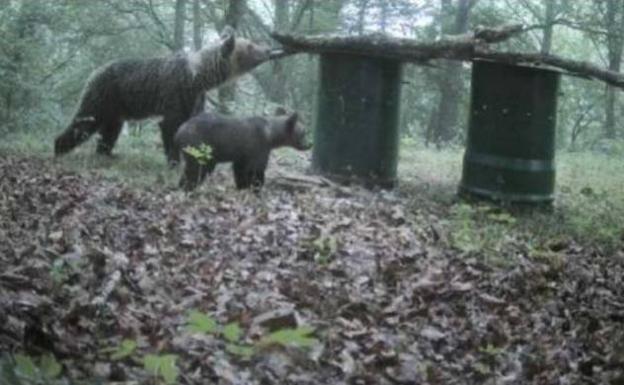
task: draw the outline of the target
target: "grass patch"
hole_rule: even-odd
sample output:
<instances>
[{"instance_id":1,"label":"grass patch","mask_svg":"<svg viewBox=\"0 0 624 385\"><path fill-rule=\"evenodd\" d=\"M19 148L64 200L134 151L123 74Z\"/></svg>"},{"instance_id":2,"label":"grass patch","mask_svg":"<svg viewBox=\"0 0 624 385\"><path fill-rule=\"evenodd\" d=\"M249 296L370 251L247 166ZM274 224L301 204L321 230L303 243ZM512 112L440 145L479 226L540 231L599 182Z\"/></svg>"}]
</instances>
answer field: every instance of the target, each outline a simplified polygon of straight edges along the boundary
<instances>
[{"instance_id":1,"label":"grass patch","mask_svg":"<svg viewBox=\"0 0 624 385\"><path fill-rule=\"evenodd\" d=\"M122 133L115 148L113 157L95 155L96 135L87 142L68 154L58 158L53 156L53 142L57 132L18 133L7 136L5 141L0 146L0 152L9 154L31 156L52 160L64 168L82 175L89 174L95 174L114 181L123 182L138 187L158 186L163 187L176 187L179 174L179 170L168 167L162 150L160 137L158 129L145 129L139 134Z\"/></svg>"},{"instance_id":2,"label":"grass patch","mask_svg":"<svg viewBox=\"0 0 624 385\"><path fill-rule=\"evenodd\" d=\"M555 253L573 246L590 247L604 253L612 253L624 246L624 178L624 158L588 152L573 152L559 151L557 158L556 204L549 210L520 210L512 208L505 208L485 202L463 202L455 196L461 177L463 150L436 150L403 145L399 166L401 190L414 212L434 213L433 219L440 219L441 227L445 232L448 245L471 255L478 255L496 263L507 263L517 255L540 256Z\"/></svg>"}]
</instances>

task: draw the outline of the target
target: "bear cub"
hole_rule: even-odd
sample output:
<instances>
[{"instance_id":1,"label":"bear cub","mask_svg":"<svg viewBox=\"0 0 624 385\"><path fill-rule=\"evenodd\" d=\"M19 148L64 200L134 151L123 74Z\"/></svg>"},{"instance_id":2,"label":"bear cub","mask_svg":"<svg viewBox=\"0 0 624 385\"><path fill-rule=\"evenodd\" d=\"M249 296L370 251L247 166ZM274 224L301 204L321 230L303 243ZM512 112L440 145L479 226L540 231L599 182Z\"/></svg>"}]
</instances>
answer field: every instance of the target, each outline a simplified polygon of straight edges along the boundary
<instances>
[{"instance_id":1,"label":"bear cub","mask_svg":"<svg viewBox=\"0 0 624 385\"><path fill-rule=\"evenodd\" d=\"M289 115L281 108L276 111L276 116L266 118L257 116L248 118L236 118L223 116L215 113L202 113L191 118L180 127L175 136L174 141L177 150L182 152L184 159L184 169L179 183L180 187L187 191L195 189L205 178L206 174L211 173L218 163L232 162L236 187L239 189L254 188L257 192L264 183L265 172L271 150L280 147L288 146L303 151L308 150L312 146L307 143L305 129L299 124L297 112ZM208 160L201 160L186 151L187 147L202 148L205 144L211 147L211 153Z\"/></svg>"}]
</instances>

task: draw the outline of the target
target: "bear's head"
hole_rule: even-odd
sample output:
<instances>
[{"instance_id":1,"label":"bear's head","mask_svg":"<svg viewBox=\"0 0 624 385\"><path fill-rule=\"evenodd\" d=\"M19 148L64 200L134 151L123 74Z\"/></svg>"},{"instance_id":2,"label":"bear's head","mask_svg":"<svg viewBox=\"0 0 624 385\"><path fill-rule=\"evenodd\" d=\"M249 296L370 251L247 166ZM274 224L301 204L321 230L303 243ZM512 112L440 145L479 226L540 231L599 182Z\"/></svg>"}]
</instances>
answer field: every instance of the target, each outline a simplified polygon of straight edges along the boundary
<instances>
[{"instance_id":1,"label":"bear's head","mask_svg":"<svg viewBox=\"0 0 624 385\"><path fill-rule=\"evenodd\" d=\"M307 137L307 131L300 121L299 116L296 112L289 114L284 109L280 107L275 111L275 116L269 119L270 124L269 128L271 132L271 136L276 140L276 146L285 146L292 147L298 150L304 151L309 150L312 146Z\"/></svg>"},{"instance_id":2,"label":"bear's head","mask_svg":"<svg viewBox=\"0 0 624 385\"><path fill-rule=\"evenodd\" d=\"M226 26L221 34L221 40L220 53L223 59L227 60L231 66L233 74L243 74L253 69L260 64L268 60L270 56L270 47L255 43L247 39L234 36L235 32L231 27Z\"/></svg>"}]
</instances>

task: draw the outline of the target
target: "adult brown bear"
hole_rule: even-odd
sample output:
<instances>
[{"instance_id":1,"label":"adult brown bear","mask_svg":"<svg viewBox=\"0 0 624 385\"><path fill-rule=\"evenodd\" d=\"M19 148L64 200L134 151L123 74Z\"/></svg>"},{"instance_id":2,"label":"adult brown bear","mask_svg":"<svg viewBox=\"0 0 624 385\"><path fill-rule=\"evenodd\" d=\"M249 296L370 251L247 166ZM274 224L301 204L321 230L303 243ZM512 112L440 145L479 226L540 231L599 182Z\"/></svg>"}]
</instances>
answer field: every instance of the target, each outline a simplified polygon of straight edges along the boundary
<instances>
[{"instance_id":1,"label":"adult brown bear","mask_svg":"<svg viewBox=\"0 0 624 385\"><path fill-rule=\"evenodd\" d=\"M100 139L97 146L97 153L109 155L118 139L124 121L161 116L160 128L166 157L171 164L179 161L179 153L174 151L173 138L178 127L192 116L203 110L204 92L220 85L250 70L269 59L270 49L245 39L235 37L233 29L226 27L218 45L206 48L191 54L181 54L158 58L114 61L95 71L86 83L77 111L68 127L55 141L55 154L60 155L68 152L85 141L96 132L100 132Z\"/></svg>"}]
</instances>

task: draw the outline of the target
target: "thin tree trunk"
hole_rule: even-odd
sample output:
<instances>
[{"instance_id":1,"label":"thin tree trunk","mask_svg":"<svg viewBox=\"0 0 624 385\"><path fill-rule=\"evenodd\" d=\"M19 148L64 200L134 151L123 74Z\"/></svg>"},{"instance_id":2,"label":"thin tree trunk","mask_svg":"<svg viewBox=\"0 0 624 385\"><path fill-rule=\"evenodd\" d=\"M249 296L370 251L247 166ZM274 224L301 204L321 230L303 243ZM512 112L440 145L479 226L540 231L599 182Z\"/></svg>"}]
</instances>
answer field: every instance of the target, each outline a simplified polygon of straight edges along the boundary
<instances>
[{"instance_id":1,"label":"thin tree trunk","mask_svg":"<svg viewBox=\"0 0 624 385\"><path fill-rule=\"evenodd\" d=\"M224 25L228 25L236 30L243 16L246 6L246 0L230 0L224 19ZM234 100L235 96L235 84L229 84L219 88L219 105L222 113L226 114L230 113L228 104Z\"/></svg>"},{"instance_id":2,"label":"thin tree trunk","mask_svg":"<svg viewBox=\"0 0 624 385\"><path fill-rule=\"evenodd\" d=\"M552 46L552 41L554 26L553 24L554 22L556 10L556 4L557 0L544 0L546 8L545 11L545 15L543 33L543 37L541 47L541 54L550 54Z\"/></svg>"},{"instance_id":3,"label":"thin tree trunk","mask_svg":"<svg viewBox=\"0 0 624 385\"><path fill-rule=\"evenodd\" d=\"M287 95L287 83L288 83L286 67L287 65L286 61L284 59L273 61L272 67L273 79L273 98L276 103L283 104L285 103ZM274 29L279 32L288 32L290 15L290 0L274 0L274 5L275 9L274 13L275 23Z\"/></svg>"},{"instance_id":4,"label":"thin tree trunk","mask_svg":"<svg viewBox=\"0 0 624 385\"><path fill-rule=\"evenodd\" d=\"M385 33L387 28L388 10L388 2L385 0L381 0L380 5L380 29L382 33Z\"/></svg>"},{"instance_id":5,"label":"thin tree trunk","mask_svg":"<svg viewBox=\"0 0 624 385\"><path fill-rule=\"evenodd\" d=\"M463 86L461 76L461 72L462 64L457 62L446 62L443 68L443 74L440 78L440 100L437 109L433 111L438 115L436 119L431 119L431 123L434 124L433 130L435 143L439 147L444 143L451 141L458 134L458 125L459 105L463 92ZM461 34L467 32L469 24L469 17L472 7L476 4L476 0L458 0L454 23L450 29L450 34ZM442 7L450 7L450 0L442 0ZM443 8L443 12L448 12L448 8Z\"/></svg>"},{"instance_id":6,"label":"thin tree trunk","mask_svg":"<svg viewBox=\"0 0 624 385\"><path fill-rule=\"evenodd\" d=\"M607 11L606 15L607 21L607 38L609 65L609 70L619 72L620 70L623 51L624 35L623 37L624 17L624 0L607 0ZM612 139L616 137L616 124L615 120L617 99L617 95L613 87L607 85L607 92L605 112L605 122L604 131L606 139Z\"/></svg>"},{"instance_id":7,"label":"thin tree trunk","mask_svg":"<svg viewBox=\"0 0 624 385\"><path fill-rule=\"evenodd\" d=\"M357 29L358 35L362 36L364 33L364 28L366 15L366 11L369 3L369 0L359 0L358 11L357 25Z\"/></svg>"},{"instance_id":8,"label":"thin tree trunk","mask_svg":"<svg viewBox=\"0 0 624 385\"><path fill-rule=\"evenodd\" d=\"M175 52L183 50L184 46L184 42L186 14L186 6L187 0L176 0L175 7L174 33L174 43L173 48Z\"/></svg>"},{"instance_id":9,"label":"thin tree trunk","mask_svg":"<svg viewBox=\"0 0 624 385\"><path fill-rule=\"evenodd\" d=\"M201 15L200 0L193 0L193 41L194 49L198 50L202 48L203 34L203 24Z\"/></svg>"}]
</instances>

